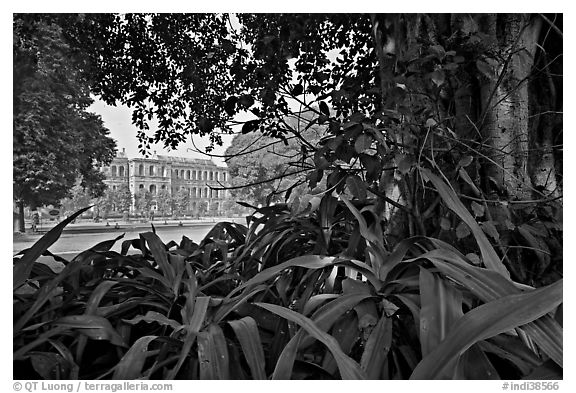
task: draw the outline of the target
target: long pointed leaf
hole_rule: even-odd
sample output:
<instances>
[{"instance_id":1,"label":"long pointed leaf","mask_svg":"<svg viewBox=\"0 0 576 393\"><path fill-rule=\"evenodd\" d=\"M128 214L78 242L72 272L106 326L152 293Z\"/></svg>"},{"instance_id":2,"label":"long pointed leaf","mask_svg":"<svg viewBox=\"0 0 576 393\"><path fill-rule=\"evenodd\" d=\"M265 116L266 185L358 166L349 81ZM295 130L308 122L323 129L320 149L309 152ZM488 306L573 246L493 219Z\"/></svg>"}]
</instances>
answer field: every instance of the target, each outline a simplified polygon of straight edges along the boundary
<instances>
[{"instance_id":1,"label":"long pointed leaf","mask_svg":"<svg viewBox=\"0 0 576 393\"><path fill-rule=\"evenodd\" d=\"M146 358L147 349L149 344L159 336L145 336L138 339L130 348L122 358L115 368L113 379L118 380L129 380L141 377L142 371Z\"/></svg>"},{"instance_id":2,"label":"long pointed leaf","mask_svg":"<svg viewBox=\"0 0 576 393\"><path fill-rule=\"evenodd\" d=\"M363 352L360 365L367 375L368 379L380 379L386 359L392 343L392 319L387 317L384 313L370 335L366 343L364 352Z\"/></svg>"},{"instance_id":3,"label":"long pointed leaf","mask_svg":"<svg viewBox=\"0 0 576 393\"><path fill-rule=\"evenodd\" d=\"M479 246L483 261L486 267L503 275L504 277L509 278L510 274L502 262L489 241L484 232L470 213L465 207L451 188L443 181L426 168L421 169L432 182L440 195L448 207L458 215L468 226L472 232Z\"/></svg>"},{"instance_id":4,"label":"long pointed leaf","mask_svg":"<svg viewBox=\"0 0 576 393\"><path fill-rule=\"evenodd\" d=\"M423 358L430 353L445 338L453 324L463 315L462 308L462 297L461 293L450 286L445 282L427 270L422 268L420 271L420 297L421 301L420 322L420 339L422 354Z\"/></svg>"},{"instance_id":5,"label":"long pointed leaf","mask_svg":"<svg viewBox=\"0 0 576 393\"><path fill-rule=\"evenodd\" d=\"M200 362L200 379L212 379L225 380L229 379L229 357L225 338L221 328L217 325L211 324L206 332L200 332L198 335L198 355Z\"/></svg>"},{"instance_id":6,"label":"long pointed leaf","mask_svg":"<svg viewBox=\"0 0 576 393\"><path fill-rule=\"evenodd\" d=\"M439 376L446 365L477 342L489 338L540 318L556 308L562 301L562 279L554 284L525 293L507 296L482 305L465 314L454 326L444 341L431 353L420 362L412 374L411 379L433 379Z\"/></svg>"},{"instance_id":7,"label":"long pointed leaf","mask_svg":"<svg viewBox=\"0 0 576 393\"><path fill-rule=\"evenodd\" d=\"M233 329L239 341L243 351L244 356L250 368L253 379L264 380L266 379L266 374L264 369L265 361L263 349L259 334L258 328L254 319L250 317L243 317L242 319L228 322Z\"/></svg>"},{"instance_id":8,"label":"long pointed leaf","mask_svg":"<svg viewBox=\"0 0 576 393\"><path fill-rule=\"evenodd\" d=\"M516 284L493 271L470 265L455 253L447 250L434 250L420 256L429 260L445 274L464 286L484 302L489 302L504 296L522 293ZM562 327L551 316L547 315L535 321L521 327L540 348L545 353L562 367L563 362Z\"/></svg>"},{"instance_id":9,"label":"long pointed leaf","mask_svg":"<svg viewBox=\"0 0 576 393\"><path fill-rule=\"evenodd\" d=\"M254 304L297 324L304 328L308 333L328 347L337 362L341 375L343 379L366 379L366 375L357 363L352 359L343 353L337 342L333 337L319 329L313 321L300 314L286 308L276 305L264 303L254 303Z\"/></svg>"},{"instance_id":10,"label":"long pointed leaf","mask_svg":"<svg viewBox=\"0 0 576 393\"><path fill-rule=\"evenodd\" d=\"M67 218L53 228L48 232L39 240L18 260L16 260L13 271L13 288L14 290L21 286L28 278L31 272L34 262L53 244L58 240L65 226L91 207L89 206L78 211Z\"/></svg>"}]
</instances>

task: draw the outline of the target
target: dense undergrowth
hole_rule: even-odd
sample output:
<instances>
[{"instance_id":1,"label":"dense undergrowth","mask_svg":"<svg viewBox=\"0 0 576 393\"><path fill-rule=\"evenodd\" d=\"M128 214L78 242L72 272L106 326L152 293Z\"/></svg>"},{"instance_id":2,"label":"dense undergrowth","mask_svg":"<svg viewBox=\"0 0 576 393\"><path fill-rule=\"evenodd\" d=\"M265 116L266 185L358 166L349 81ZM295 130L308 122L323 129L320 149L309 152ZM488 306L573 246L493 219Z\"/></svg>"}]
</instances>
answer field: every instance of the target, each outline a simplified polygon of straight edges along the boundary
<instances>
[{"instance_id":1,"label":"dense undergrowth","mask_svg":"<svg viewBox=\"0 0 576 393\"><path fill-rule=\"evenodd\" d=\"M48 252L65 227L81 210L54 228L29 249L14 257L14 296L13 301L14 379L433 379L562 378L562 281L558 273L545 276L539 271L537 288L513 280L487 235L491 231L481 226L445 182L428 171L426 175L451 213L468 226L475 244L464 254L440 236L407 238L390 245L370 203L360 204L327 193L297 215L284 204L260 208L242 224L219 222L198 245L183 235L181 242L164 244L154 232L141 233L137 239L124 240L122 236L96 245L69 261ZM36 261L43 254L63 265L62 271ZM509 236L524 236L535 227L512 228ZM120 254L110 250L115 242L123 241Z\"/></svg>"}]
</instances>

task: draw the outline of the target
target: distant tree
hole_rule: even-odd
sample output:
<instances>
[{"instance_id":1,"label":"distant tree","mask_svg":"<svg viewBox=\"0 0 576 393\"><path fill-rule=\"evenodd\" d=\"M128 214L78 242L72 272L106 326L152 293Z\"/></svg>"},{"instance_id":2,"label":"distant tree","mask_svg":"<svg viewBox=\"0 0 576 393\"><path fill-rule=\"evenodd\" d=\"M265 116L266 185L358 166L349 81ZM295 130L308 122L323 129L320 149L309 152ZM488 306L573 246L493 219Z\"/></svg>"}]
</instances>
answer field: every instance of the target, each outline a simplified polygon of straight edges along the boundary
<instances>
[{"instance_id":1,"label":"distant tree","mask_svg":"<svg viewBox=\"0 0 576 393\"><path fill-rule=\"evenodd\" d=\"M159 191L154 198L156 201L158 210L164 217L172 213L173 210L174 200L173 196L171 195L169 191L164 189Z\"/></svg>"},{"instance_id":2,"label":"distant tree","mask_svg":"<svg viewBox=\"0 0 576 393\"><path fill-rule=\"evenodd\" d=\"M151 192L141 189L134 194L135 202L135 208L138 213L142 215L147 215L149 212L152 205L153 199Z\"/></svg>"},{"instance_id":3,"label":"distant tree","mask_svg":"<svg viewBox=\"0 0 576 393\"><path fill-rule=\"evenodd\" d=\"M114 191L115 195L116 203L116 211L120 212L129 211L132 204L132 194L128 185L125 184L120 186L117 190Z\"/></svg>"},{"instance_id":4,"label":"distant tree","mask_svg":"<svg viewBox=\"0 0 576 393\"><path fill-rule=\"evenodd\" d=\"M197 216L201 217L206 215L206 214L208 210L208 202L206 201L199 201L197 207Z\"/></svg>"},{"instance_id":5,"label":"distant tree","mask_svg":"<svg viewBox=\"0 0 576 393\"><path fill-rule=\"evenodd\" d=\"M189 192L187 189L181 188L174 197L174 201L175 211L177 216L181 216L185 214L189 210L190 206L190 200L191 200Z\"/></svg>"},{"instance_id":6,"label":"distant tree","mask_svg":"<svg viewBox=\"0 0 576 393\"><path fill-rule=\"evenodd\" d=\"M65 215L69 215L79 210L92 204L92 197L85 187L81 186L81 179L77 179L75 184L70 191L69 197L62 199L59 204Z\"/></svg>"},{"instance_id":7,"label":"distant tree","mask_svg":"<svg viewBox=\"0 0 576 393\"><path fill-rule=\"evenodd\" d=\"M239 134L235 136L226 151L229 172L232 197L243 201L265 205L271 202L279 201L286 190L306 180L304 173L309 171L314 165L313 160L305 159L306 147L299 137L305 138L306 143L316 143L322 134L318 127L310 124L309 116L287 116L282 126L286 131L282 132L294 134L284 140L256 133Z\"/></svg>"},{"instance_id":8,"label":"distant tree","mask_svg":"<svg viewBox=\"0 0 576 393\"><path fill-rule=\"evenodd\" d=\"M18 205L21 225L19 230L23 231L23 210L25 205L33 209L40 205L53 204L68 196L77 178L81 177L81 186L86 188L92 196L100 196L104 190L103 176L96 167L110 162L114 156L115 142L108 136L109 132L104 126L100 116L85 111L93 101L90 95L89 84L85 77L76 53L67 43L60 26L28 15L14 15L13 43L13 197Z\"/></svg>"}]
</instances>

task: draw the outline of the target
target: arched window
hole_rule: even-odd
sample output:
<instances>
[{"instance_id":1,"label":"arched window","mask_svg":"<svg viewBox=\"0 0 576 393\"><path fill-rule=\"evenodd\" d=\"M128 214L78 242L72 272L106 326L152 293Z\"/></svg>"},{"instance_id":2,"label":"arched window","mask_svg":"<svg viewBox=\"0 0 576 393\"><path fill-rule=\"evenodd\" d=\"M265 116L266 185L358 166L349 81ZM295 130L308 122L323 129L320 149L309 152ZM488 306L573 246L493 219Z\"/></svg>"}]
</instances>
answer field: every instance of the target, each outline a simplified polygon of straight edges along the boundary
<instances>
[{"instance_id":1,"label":"arched window","mask_svg":"<svg viewBox=\"0 0 576 393\"><path fill-rule=\"evenodd\" d=\"M116 190L116 186L113 186L112 189L114 192Z\"/></svg>"},{"instance_id":2,"label":"arched window","mask_svg":"<svg viewBox=\"0 0 576 393\"><path fill-rule=\"evenodd\" d=\"M208 172L206 171L204 171L204 178L203 176L204 180L208 180Z\"/></svg>"},{"instance_id":3,"label":"arched window","mask_svg":"<svg viewBox=\"0 0 576 393\"><path fill-rule=\"evenodd\" d=\"M196 189L197 191L196 187L193 187L192 190L192 197L195 198L197 197L196 192L197 192Z\"/></svg>"},{"instance_id":4,"label":"arched window","mask_svg":"<svg viewBox=\"0 0 576 393\"><path fill-rule=\"evenodd\" d=\"M139 187L140 190L144 189L144 185L142 184L140 184Z\"/></svg>"},{"instance_id":5,"label":"arched window","mask_svg":"<svg viewBox=\"0 0 576 393\"><path fill-rule=\"evenodd\" d=\"M210 181L213 181L214 179L214 172L212 171L210 171Z\"/></svg>"},{"instance_id":6,"label":"arched window","mask_svg":"<svg viewBox=\"0 0 576 393\"><path fill-rule=\"evenodd\" d=\"M186 173L186 179L190 180L191 176L190 170L187 170Z\"/></svg>"},{"instance_id":7,"label":"arched window","mask_svg":"<svg viewBox=\"0 0 576 393\"><path fill-rule=\"evenodd\" d=\"M163 166L162 165L161 170L160 176L165 177L165 167Z\"/></svg>"},{"instance_id":8,"label":"arched window","mask_svg":"<svg viewBox=\"0 0 576 393\"><path fill-rule=\"evenodd\" d=\"M204 197L207 198L208 196L208 188L206 188L208 187L204 188Z\"/></svg>"},{"instance_id":9,"label":"arched window","mask_svg":"<svg viewBox=\"0 0 576 393\"><path fill-rule=\"evenodd\" d=\"M161 187L162 190L165 190L166 188L165 184L164 186L163 184Z\"/></svg>"},{"instance_id":10,"label":"arched window","mask_svg":"<svg viewBox=\"0 0 576 393\"><path fill-rule=\"evenodd\" d=\"M154 185L150 185L150 188L149 186L150 193L155 194L156 194L156 186Z\"/></svg>"},{"instance_id":11,"label":"arched window","mask_svg":"<svg viewBox=\"0 0 576 393\"><path fill-rule=\"evenodd\" d=\"M139 176L144 176L144 166L145 165L141 164L139 166Z\"/></svg>"},{"instance_id":12,"label":"arched window","mask_svg":"<svg viewBox=\"0 0 576 393\"><path fill-rule=\"evenodd\" d=\"M116 166L112 166L111 169L111 176L113 177L117 176L117 170Z\"/></svg>"},{"instance_id":13,"label":"arched window","mask_svg":"<svg viewBox=\"0 0 576 393\"><path fill-rule=\"evenodd\" d=\"M180 176L183 180L184 178L184 170L180 170Z\"/></svg>"},{"instance_id":14,"label":"arched window","mask_svg":"<svg viewBox=\"0 0 576 393\"><path fill-rule=\"evenodd\" d=\"M178 176L178 170L174 170L175 177L177 180Z\"/></svg>"},{"instance_id":15,"label":"arched window","mask_svg":"<svg viewBox=\"0 0 576 393\"><path fill-rule=\"evenodd\" d=\"M195 180L196 180L196 175L197 177L196 172L196 170L193 170L192 173L192 179Z\"/></svg>"},{"instance_id":16,"label":"arched window","mask_svg":"<svg viewBox=\"0 0 576 393\"><path fill-rule=\"evenodd\" d=\"M154 167L152 164L149 168L149 174L150 176L154 176Z\"/></svg>"},{"instance_id":17,"label":"arched window","mask_svg":"<svg viewBox=\"0 0 576 393\"><path fill-rule=\"evenodd\" d=\"M122 166L120 166L119 169L119 175L120 177L124 177L125 175L125 168Z\"/></svg>"}]
</instances>

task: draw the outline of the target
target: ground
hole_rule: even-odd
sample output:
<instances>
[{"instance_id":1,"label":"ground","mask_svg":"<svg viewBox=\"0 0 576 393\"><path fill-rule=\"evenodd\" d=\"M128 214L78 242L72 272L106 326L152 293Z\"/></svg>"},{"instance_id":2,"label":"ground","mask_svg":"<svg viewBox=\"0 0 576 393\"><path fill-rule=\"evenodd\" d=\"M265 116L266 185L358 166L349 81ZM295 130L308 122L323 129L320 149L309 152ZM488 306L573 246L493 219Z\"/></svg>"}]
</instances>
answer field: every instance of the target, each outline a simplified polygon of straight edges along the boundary
<instances>
[{"instance_id":1,"label":"ground","mask_svg":"<svg viewBox=\"0 0 576 393\"><path fill-rule=\"evenodd\" d=\"M87 222L72 224L66 227L63 233L57 242L48 249L53 253L60 255L66 258L70 258L79 253L103 241L113 239L121 234L125 234L124 238L115 244L112 250L120 252L122 240L138 238L139 233L146 232L151 230L150 224L143 224L139 223L127 224L120 221L118 230L115 226L115 222L111 221L109 227L104 223L91 223ZM179 243L183 235L199 243L213 226L215 222L207 221L181 221L183 226L179 226L180 221L168 220L165 225L163 220L153 223L160 238L167 244L171 239ZM44 226L41 233L35 234L15 234L13 238L13 250L14 254L32 246L55 223L48 226ZM231 219L223 219L224 222Z\"/></svg>"}]
</instances>

